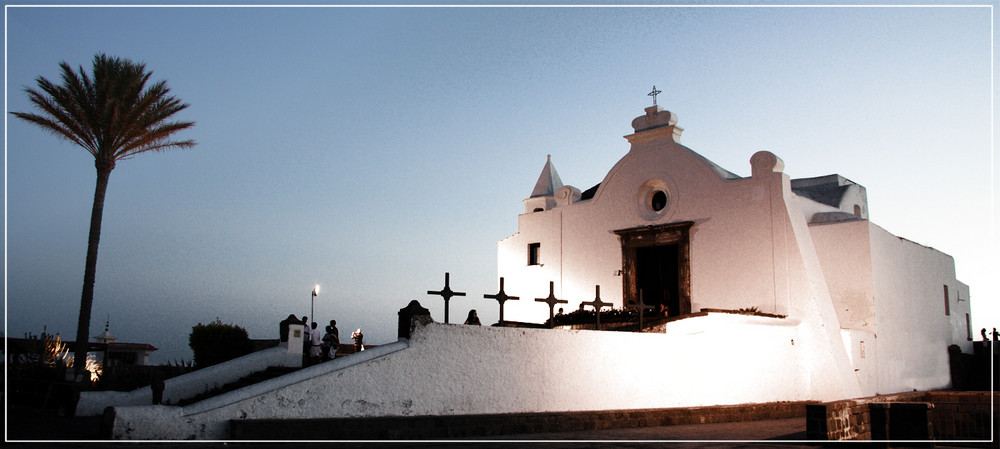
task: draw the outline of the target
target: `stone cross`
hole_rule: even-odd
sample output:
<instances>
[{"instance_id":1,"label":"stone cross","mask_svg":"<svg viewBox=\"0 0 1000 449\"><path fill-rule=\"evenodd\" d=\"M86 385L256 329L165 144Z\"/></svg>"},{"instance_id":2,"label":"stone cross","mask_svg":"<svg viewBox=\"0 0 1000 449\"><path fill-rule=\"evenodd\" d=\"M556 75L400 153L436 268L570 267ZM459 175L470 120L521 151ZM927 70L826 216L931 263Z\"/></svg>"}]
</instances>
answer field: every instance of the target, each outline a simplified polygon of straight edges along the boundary
<instances>
[{"instance_id":1,"label":"stone cross","mask_svg":"<svg viewBox=\"0 0 1000 449\"><path fill-rule=\"evenodd\" d=\"M597 319L597 330L601 330L600 317L600 309L605 306L613 306L613 303L607 302L603 302L600 298L600 286L596 284L596 296L594 301L588 302L582 302L582 305L588 306L592 306L595 308Z\"/></svg>"},{"instance_id":2,"label":"stone cross","mask_svg":"<svg viewBox=\"0 0 1000 449\"><path fill-rule=\"evenodd\" d=\"M445 324L449 324L449 300L454 296L465 296L466 292L455 292L450 289L450 273L446 272L445 275L445 287L440 291L427 291L427 294L432 295L439 295L443 297L445 302Z\"/></svg>"},{"instance_id":3,"label":"stone cross","mask_svg":"<svg viewBox=\"0 0 1000 449\"><path fill-rule=\"evenodd\" d=\"M500 307L499 318L499 322L504 322L503 314L504 306L504 302L508 300L519 300L519 297L515 296L508 296L504 291L504 278L500 276L500 289L498 293L494 295L490 295L484 294L484 298L489 299L494 299L498 302Z\"/></svg>"},{"instance_id":4,"label":"stone cross","mask_svg":"<svg viewBox=\"0 0 1000 449\"><path fill-rule=\"evenodd\" d=\"M554 323L554 308L556 304L563 304L568 303L568 300L560 300L555 298L554 293L554 282L550 280L550 292L547 298L535 298L535 302L543 302L548 304L550 310L549 321L549 328L553 327Z\"/></svg>"},{"instance_id":5,"label":"stone cross","mask_svg":"<svg viewBox=\"0 0 1000 449\"><path fill-rule=\"evenodd\" d=\"M655 85L654 84L653 89L649 94L648 92L647 96L653 97L653 106L657 106L656 96L661 93L663 92L661 91L656 89Z\"/></svg>"},{"instance_id":6,"label":"stone cross","mask_svg":"<svg viewBox=\"0 0 1000 449\"><path fill-rule=\"evenodd\" d=\"M638 308L640 316L639 317L639 332L642 332L643 328L643 314L644 310L652 310L656 308L652 305L645 304L643 300L643 293L641 288L639 291L639 299L638 303L634 302L635 301L631 302L631 307Z\"/></svg>"}]
</instances>

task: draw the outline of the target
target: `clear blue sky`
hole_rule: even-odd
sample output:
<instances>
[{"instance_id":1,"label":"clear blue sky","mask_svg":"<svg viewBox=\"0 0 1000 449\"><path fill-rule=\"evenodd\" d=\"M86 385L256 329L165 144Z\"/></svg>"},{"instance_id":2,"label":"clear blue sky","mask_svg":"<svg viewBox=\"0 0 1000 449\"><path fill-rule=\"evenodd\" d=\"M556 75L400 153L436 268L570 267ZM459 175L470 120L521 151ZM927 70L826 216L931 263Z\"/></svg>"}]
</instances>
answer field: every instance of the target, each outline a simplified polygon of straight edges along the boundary
<instances>
[{"instance_id":1,"label":"clear blue sky","mask_svg":"<svg viewBox=\"0 0 1000 449\"><path fill-rule=\"evenodd\" d=\"M469 293L450 302L453 321L474 307L488 324L497 320L497 303L481 296L497 291L495 242L517 231L517 218L549 153L564 183L585 189L597 183L626 151L631 120L649 105L652 84L663 91L658 103L680 116L682 143L738 175L749 176L749 157L759 149L777 153L794 179L838 173L868 188L871 220L894 234L954 255L959 279L971 286L974 328L1000 326L994 227L996 153L991 132L994 9L987 7L839 8L252 8L126 8L10 7L6 11L6 110L31 111L23 91L38 75L57 80L59 61L88 68L97 51L141 61L190 106L179 118L198 122L181 136L199 141L195 149L143 155L119 164L112 174L105 208L91 335L101 333L107 316L120 340L159 346L154 361L192 358L186 339L193 325L216 319L246 327L253 338L275 338L282 317L308 314L313 284L322 285L315 304L319 320L337 319L342 333L363 327L369 343L395 340L397 310L416 298L443 321L443 300L425 293L442 287L446 270L455 290ZM51 331L75 336L95 173L91 155L5 113L6 335Z\"/></svg>"}]
</instances>

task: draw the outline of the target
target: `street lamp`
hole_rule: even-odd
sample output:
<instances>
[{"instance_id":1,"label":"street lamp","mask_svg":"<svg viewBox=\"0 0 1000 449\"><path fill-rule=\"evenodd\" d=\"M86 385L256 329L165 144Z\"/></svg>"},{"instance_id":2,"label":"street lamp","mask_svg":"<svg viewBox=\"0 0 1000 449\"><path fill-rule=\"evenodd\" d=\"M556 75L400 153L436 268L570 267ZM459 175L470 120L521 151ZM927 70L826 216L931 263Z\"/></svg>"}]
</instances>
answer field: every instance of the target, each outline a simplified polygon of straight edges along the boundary
<instances>
[{"instance_id":1,"label":"street lamp","mask_svg":"<svg viewBox=\"0 0 1000 449\"><path fill-rule=\"evenodd\" d=\"M311 305L310 318L314 323L316 320L314 313L314 306L315 298L318 293L320 288L318 284L314 288L311 295ZM309 323L304 323L309 330Z\"/></svg>"}]
</instances>

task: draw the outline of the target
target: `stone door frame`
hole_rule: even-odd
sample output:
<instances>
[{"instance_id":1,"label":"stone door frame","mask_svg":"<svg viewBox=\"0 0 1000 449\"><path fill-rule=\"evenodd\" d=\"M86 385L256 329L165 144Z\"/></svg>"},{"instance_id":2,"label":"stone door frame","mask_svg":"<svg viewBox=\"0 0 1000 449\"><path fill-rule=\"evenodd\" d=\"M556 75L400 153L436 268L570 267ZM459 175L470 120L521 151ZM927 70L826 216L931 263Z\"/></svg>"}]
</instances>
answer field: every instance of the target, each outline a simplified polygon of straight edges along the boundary
<instances>
[{"instance_id":1,"label":"stone door frame","mask_svg":"<svg viewBox=\"0 0 1000 449\"><path fill-rule=\"evenodd\" d=\"M622 245L623 306L627 307L629 300L638 300L637 271L637 248L673 245L678 245L678 296L679 309L676 315L691 314L690 273L690 232L695 223L688 221L682 222L618 230L614 231Z\"/></svg>"}]
</instances>

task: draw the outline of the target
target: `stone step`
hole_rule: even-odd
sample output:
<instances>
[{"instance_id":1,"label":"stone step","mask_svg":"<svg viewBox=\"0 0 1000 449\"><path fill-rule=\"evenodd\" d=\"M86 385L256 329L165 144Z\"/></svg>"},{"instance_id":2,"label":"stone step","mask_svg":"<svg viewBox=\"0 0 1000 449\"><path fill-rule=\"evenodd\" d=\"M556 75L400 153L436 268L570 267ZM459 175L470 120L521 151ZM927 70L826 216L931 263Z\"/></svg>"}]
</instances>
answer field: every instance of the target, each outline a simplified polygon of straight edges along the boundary
<instances>
[{"instance_id":1,"label":"stone step","mask_svg":"<svg viewBox=\"0 0 1000 449\"><path fill-rule=\"evenodd\" d=\"M265 370L254 372L236 381L204 393L202 393L194 397L180 401L174 405L181 406L185 406L231 391L235 390L290 373L300 369L289 367L270 367Z\"/></svg>"}]
</instances>

